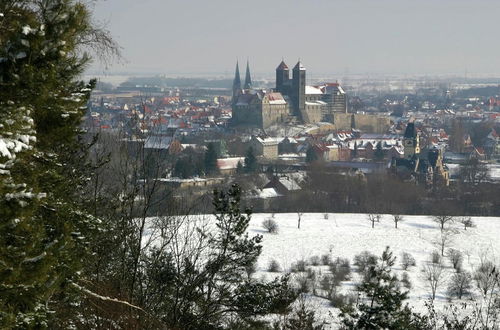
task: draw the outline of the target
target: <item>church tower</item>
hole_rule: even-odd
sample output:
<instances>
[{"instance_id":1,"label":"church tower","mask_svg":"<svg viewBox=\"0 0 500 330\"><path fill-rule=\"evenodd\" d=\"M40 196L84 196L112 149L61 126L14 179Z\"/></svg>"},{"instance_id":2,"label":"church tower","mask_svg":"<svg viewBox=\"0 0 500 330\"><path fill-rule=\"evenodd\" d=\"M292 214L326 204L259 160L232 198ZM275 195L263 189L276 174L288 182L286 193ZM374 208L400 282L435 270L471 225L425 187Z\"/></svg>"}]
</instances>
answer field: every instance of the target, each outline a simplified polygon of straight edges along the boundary
<instances>
[{"instance_id":1,"label":"church tower","mask_svg":"<svg viewBox=\"0 0 500 330\"><path fill-rule=\"evenodd\" d=\"M245 90L249 90L252 89L252 82L251 78L249 65L249 61L247 60L246 72L244 88Z\"/></svg>"},{"instance_id":2,"label":"church tower","mask_svg":"<svg viewBox=\"0 0 500 330\"><path fill-rule=\"evenodd\" d=\"M282 60L278 67L276 69L276 91L281 93L285 95L288 95L289 73L289 69L288 67L283 60Z\"/></svg>"},{"instance_id":3,"label":"church tower","mask_svg":"<svg viewBox=\"0 0 500 330\"><path fill-rule=\"evenodd\" d=\"M420 154L420 147L419 143L420 137L420 133L417 131L413 122L409 122L406 128L403 139L404 149L404 158L409 159L416 155Z\"/></svg>"},{"instance_id":4,"label":"church tower","mask_svg":"<svg viewBox=\"0 0 500 330\"><path fill-rule=\"evenodd\" d=\"M240 78L239 65L237 60L235 72L235 76L233 81L232 92L232 102L235 103L238 96L241 92L241 80Z\"/></svg>"},{"instance_id":5,"label":"church tower","mask_svg":"<svg viewBox=\"0 0 500 330\"><path fill-rule=\"evenodd\" d=\"M299 61L293 69L292 78L292 92L291 90L293 109L293 114L301 119L301 114L305 111L305 94L306 74L306 70L304 66Z\"/></svg>"}]
</instances>

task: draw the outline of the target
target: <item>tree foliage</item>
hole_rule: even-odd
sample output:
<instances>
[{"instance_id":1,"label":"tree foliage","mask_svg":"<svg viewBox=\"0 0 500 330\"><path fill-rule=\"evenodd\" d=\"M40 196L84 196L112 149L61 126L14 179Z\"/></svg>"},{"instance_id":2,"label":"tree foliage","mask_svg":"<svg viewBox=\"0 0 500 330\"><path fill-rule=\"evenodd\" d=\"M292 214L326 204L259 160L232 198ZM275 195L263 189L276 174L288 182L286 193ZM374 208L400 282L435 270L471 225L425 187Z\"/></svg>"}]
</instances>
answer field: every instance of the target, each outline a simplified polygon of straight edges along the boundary
<instances>
[{"instance_id":1,"label":"tree foliage","mask_svg":"<svg viewBox=\"0 0 500 330\"><path fill-rule=\"evenodd\" d=\"M403 305L403 301L407 298L407 292L402 292L398 278L391 273L391 267L393 267L396 259L387 246L379 260L374 264L370 265L365 274L363 282L359 285L358 289L362 296L362 301L353 311L349 308L343 308L341 316L344 329L423 329L423 319L418 315L413 313L407 305Z\"/></svg>"},{"instance_id":2,"label":"tree foliage","mask_svg":"<svg viewBox=\"0 0 500 330\"><path fill-rule=\"evenodd\" d=\"M3 221L0 225L0 323L2 328L47 327L57 317L59 326L70 325L72 313L68 311L73 296L69 287L79 279L82 263L87 257L87 239L98 227L97 221L86 213L82 199L78 194L85 183L89 169L85 165L86 146L78 141L80 121L86 110L85 106L95 82L85 83L78 80L90 59L88 48L105 51L107 47L114 45L108 35L94 26L89 9L84 3L68 0L18 1L6 0L0 3L0 123L0 217Z\"/></svg>"}]
</instances>

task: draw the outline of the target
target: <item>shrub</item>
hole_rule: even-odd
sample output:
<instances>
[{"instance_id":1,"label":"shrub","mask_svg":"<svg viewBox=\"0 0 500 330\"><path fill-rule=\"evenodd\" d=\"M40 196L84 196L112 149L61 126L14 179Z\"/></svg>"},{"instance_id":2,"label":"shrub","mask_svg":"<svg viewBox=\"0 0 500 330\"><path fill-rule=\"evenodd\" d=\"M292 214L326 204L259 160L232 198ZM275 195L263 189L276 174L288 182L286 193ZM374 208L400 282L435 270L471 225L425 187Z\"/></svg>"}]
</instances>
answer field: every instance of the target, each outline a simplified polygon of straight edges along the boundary
<instances>
[{"instance_id":1,"label":"shrub","mask_svg":"<svg viewBox=\"0 0 500 330\"><path fill-rule=\"evenodd\" d=\"M411 254L407 252L403 252L401 258L401 265L403 269L403 270L407 270L408 268L412 266L416 266L416 262L414 258Z\"/></svg>"},{"instance_id":2,"label":"shrub","mask_svg":"<svg viewBox=\"0 0 500 330\"><path fill-rule=\"evenodd\" d=\"M297 276L296 275L295 279L299 293L309 293L311 290L312 282L310 278L308 278L308 275L304 274L302 274Z\"/></svg>"},{"instance_id":3,"label":"shrub","mask_svg":"<svg viewBox=\"0 0 500 330\"><path fill-rule=\"evenodd\" d=\"M345 309L348 306L352 306L356 301L357 298L355 294L345 294L347 295L341 294L336 294L330 298L330 303L333 307Z\"/></svg>"},{"instance_id":4,"label":"shrub","mask_svg":"<svg viewBox=\"0 0 500 330\"><path fill-rule=\"evenodd\" d=\"M431 253L431 262L434 264L440 264L441 262L441 258L442 258L440 253L436 250Z\"/></svg>"},{"instance_id":5,"label":"shrub","mask_svg":"<svg viewBox=\"0 0 500 330\"><path fill-rule=\"evenodd\" d=\"M320 258L317 256L313 256L309 259L309 263L313 266L318 266L320 263Z\"/></svg>"},{"instance_id":6,"label":"shrub","mask_svg":"<svg viewBox=\"0 0 500 330\"><path fill-rule=\"evenodd\" d=\"M326 295L328 299L330 299L335 295L340 282L334 278L334 276L327 274L321 278L320 282L320 286L322 290L326 291Z\"/></svg>"},{"instance_id":7,"label":"shrub","mask_svg":"<svg viewBox=\"0 0 500 330\"><path fill-rule=\"evenodd\" d=\"M409 276L407 272L404 272L402 275L401 282L405 288L409 290L412 286Z\"/></svg>"},{"instance_id":8,"label":"shrub","mask_svg":"<svg viewBox=\"0 0 500 330\"><path fill-rule=\"evenodd\" d=\"M325 254L321 256L321 263L324 265L328 265L332 262L331 257L329 254Z\"/></svg>"},{"instance_id":9,"label":"shrub","mask_svg":"<svg viewBox=\"0 0 500 330\"><path fill-rule=\"evenodd\" d=\"M300 260L293 264L292 264L291 268L291 272L305 272L306 270L307 262L304 260Z\"/></svg>"},{"instance_id":10,"label":"shrub","mask_svg":"<svg viewBox=\"0 0 500 330\"><path fill-rule=\"evenodd\" d=\"M363 273L371 266L373 266L377 264L377 256L376 256L368 251L364 251L354 257L354 265L358 267L358 271Z\"/></svg>"},{"instance_id":11,"label":"shrub","mask_svg":"<svg viewBox=\"0 0 500 330\"><path fill-rule=\"evenodd\" d=\"M456 272L460 272L462 269L463 258L463 254L458 250L454 249L450 249L448 250L448 254L447 256Z\"/></svg>"},{"instance_id":12,"label":"shrub","mask_svg":"<svg viewBox=\"0 0 500 330\"><path fill-rule=\"evenodd\" d=\"M262 222L262 226L270 233L277 233L278 231L278 224L273 220L271 219L267 219Z\"/></svg>"},{"instance_id":13,"label":"shrub","mask_svg":"<svg viewBox=\"0 0 500 330\"><path fill-rule=\"evenodd\" d=\"M268 271L271 272L280 272L281 270L281 268L278 262L274 259L272 259L269 263L268 267Z\"/></svg>"},{"instance_id":14,"label":"shrub","mask_svg":"<svg viewBox=\"0 0 500 330\"><path fill-rule=\"evenodd\" d=\"M348 279L350 274L351 274L351 269L349 260L344 258L338 258L330 264L330 270L335 280L339 282L344 281Z\"/></svg>"}]
</instances>

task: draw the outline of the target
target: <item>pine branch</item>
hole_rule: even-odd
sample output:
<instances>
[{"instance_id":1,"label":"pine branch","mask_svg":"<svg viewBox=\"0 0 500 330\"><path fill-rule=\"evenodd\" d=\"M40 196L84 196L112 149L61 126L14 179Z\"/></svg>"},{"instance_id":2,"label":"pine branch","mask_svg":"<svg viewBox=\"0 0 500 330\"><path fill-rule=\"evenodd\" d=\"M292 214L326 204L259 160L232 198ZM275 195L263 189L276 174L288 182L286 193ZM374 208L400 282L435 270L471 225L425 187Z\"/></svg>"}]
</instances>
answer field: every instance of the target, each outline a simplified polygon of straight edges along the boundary
<instances>
[{"instance_id":1,"label":"pine branch","mask_svg":"<svg viewBox=\"0 0 500 330\"><path fill-rule=\"evenodd\" d=\"M117 303L125 305L141 311L145 313L146 313L142 308L129 303L129 302L105 296L103 296L91 291L90 290L79 285L73 282L70 282L71 285L86 294L90 296L104 301L108 301Z\"/></svg>"}]
</instances>

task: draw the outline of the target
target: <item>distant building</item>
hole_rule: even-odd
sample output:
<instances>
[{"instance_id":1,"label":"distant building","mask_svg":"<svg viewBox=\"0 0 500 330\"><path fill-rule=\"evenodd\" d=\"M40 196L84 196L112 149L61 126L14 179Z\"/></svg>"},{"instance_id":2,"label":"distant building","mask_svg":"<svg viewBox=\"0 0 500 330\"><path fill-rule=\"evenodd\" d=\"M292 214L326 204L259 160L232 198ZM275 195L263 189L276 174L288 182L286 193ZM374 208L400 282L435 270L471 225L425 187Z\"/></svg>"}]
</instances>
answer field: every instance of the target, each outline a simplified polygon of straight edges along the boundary
<instances>
[{"instance_id":1,"label":"distant building","mask_svg":"<svg viewBox=\"0 0 500 330\"><path fill-rule=\"evenodd\" d=\"M238 63L237 62L233 87L233 124L237 126L245 126L261 128L266 128L274 124L293 120L297 120L305 123L334 122L334 113L347 113L347 96L339 83L330 83L318 86L306 86L306 70L300 61L293 67L291 80L288 66L282 61L276 69L276 86L274 91L254 90L252 86L249 66L247 62L245 83L242 89Z\"/></svg>"},{"instance_id":2,"label":"distant building","mask_svg":"<svg viewBox=\"0 0 500 330\"><path fill-rule=\"evenodd\" d=\"M443 161L443 156L442 149L434 148L423 150L420 149L420 134L417 130L413 122L409 122L406 128L403 140L404 150L404 154L403 158L393 158L391 164L391 172L401 178L407 180L428 186L439 185L449 185L449 172Z\"/></svg>"}]
</instances>

